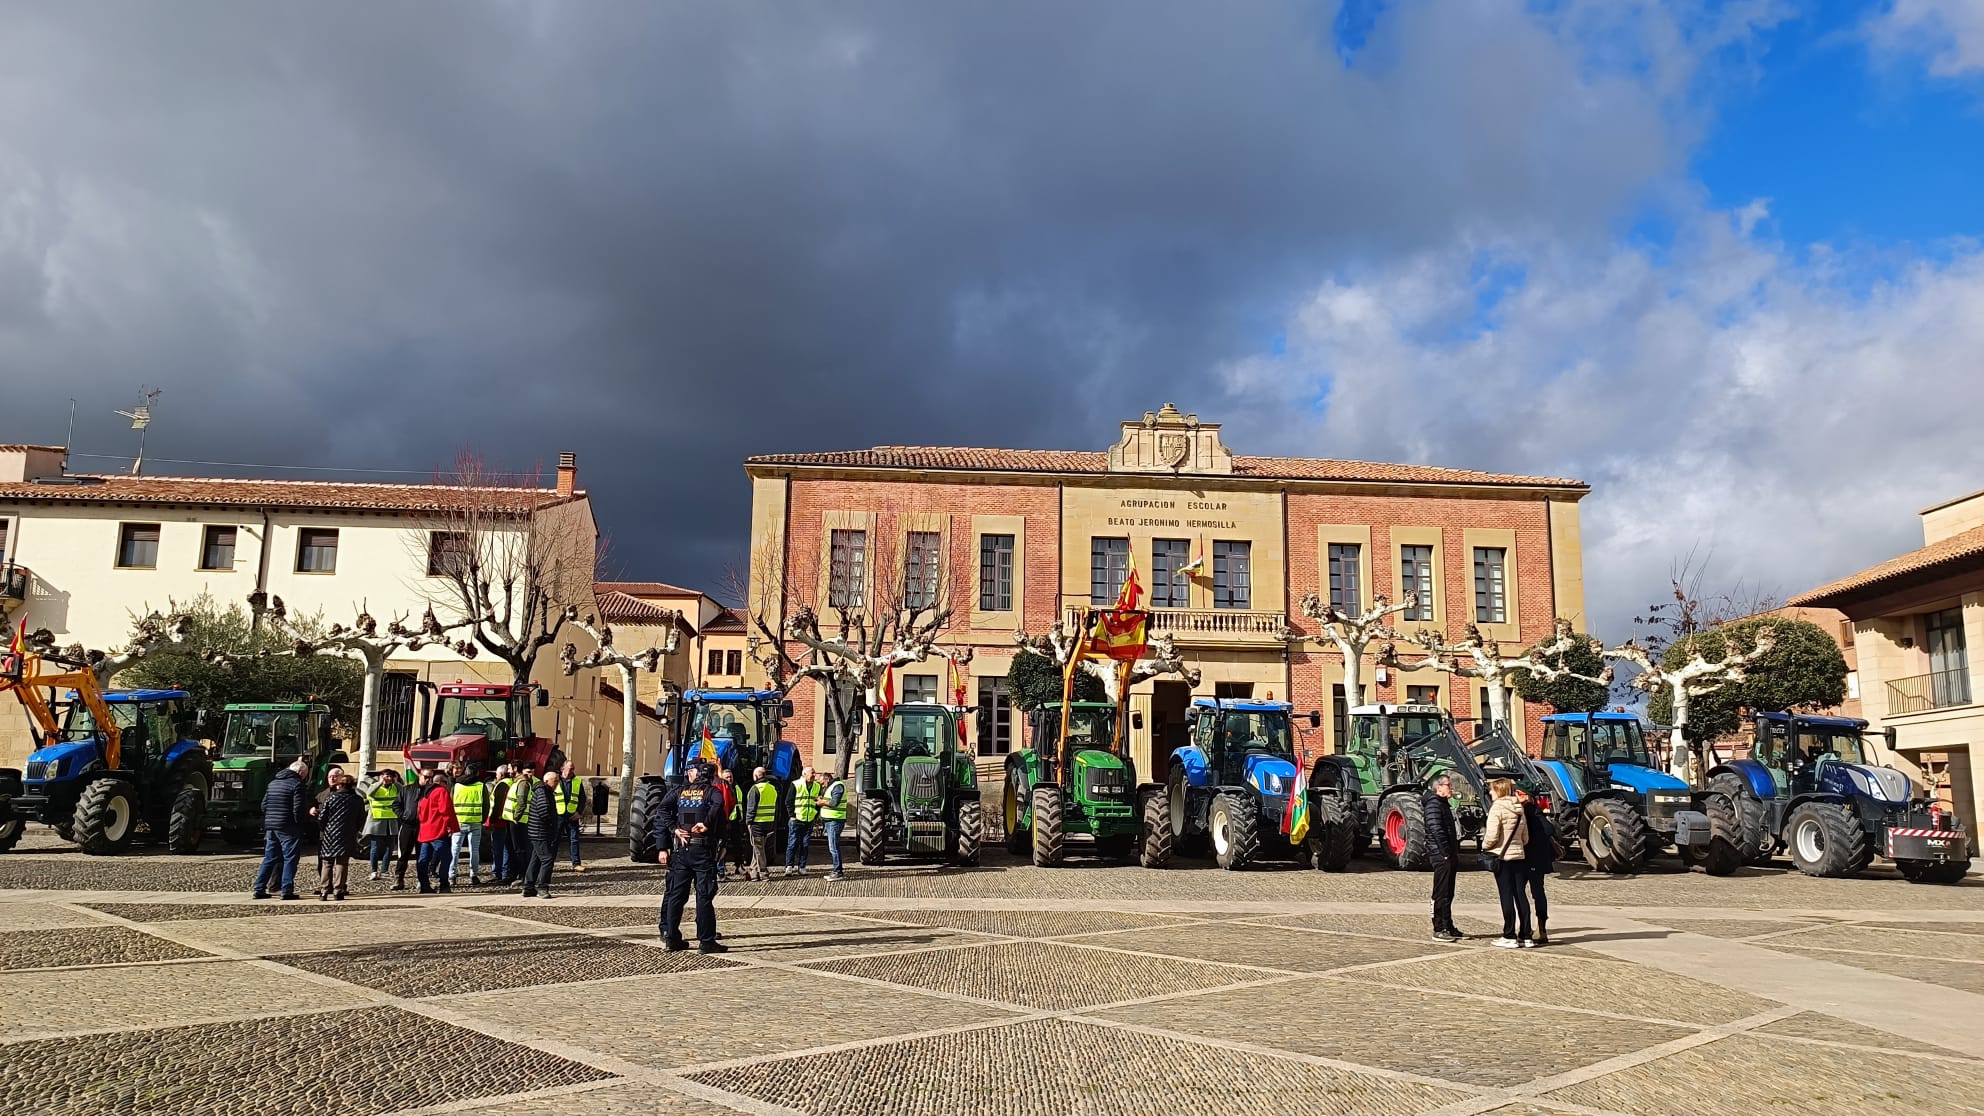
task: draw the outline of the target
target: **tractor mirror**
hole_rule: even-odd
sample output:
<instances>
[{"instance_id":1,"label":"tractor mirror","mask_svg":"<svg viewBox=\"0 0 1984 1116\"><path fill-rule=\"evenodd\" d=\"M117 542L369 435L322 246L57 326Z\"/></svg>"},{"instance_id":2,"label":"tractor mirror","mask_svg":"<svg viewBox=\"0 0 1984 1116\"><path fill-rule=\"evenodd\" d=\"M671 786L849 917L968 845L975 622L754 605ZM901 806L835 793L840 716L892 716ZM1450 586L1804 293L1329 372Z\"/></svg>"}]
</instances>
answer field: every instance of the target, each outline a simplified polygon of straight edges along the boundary
<instances>
[{"instance_id":1,"label":"tractor mirror","mask_svg":"<svg viewBox=\"0 0 1984 1116\"><path fill-rule=\"evenodd\" d=\"M780 702L779 714L782 719L790 719L794 717L795 713L795 707L791 700L787 699Z\"/></svg>"},{"instance_id":2,"label":"tractor mirror","mask_svg":"<svg viewBox=\"0 0 1984 1116\"><path fill-rule=\"evenodd\" d=\"M537 707L547 707L549 704L549 694L547 689L540 688L534 691L534 702Z\"/></svg>"},{"instance_id":3,"label":"tractor mirror","mask_svg":"<svg viewBox=\"0 0 1984 1116\"><path fill-rule=\"evenodd\" d=\"M1131 714L1131 726L1135 729L1142 729L1144 725L1144 718L1141 711L1133 711Z\"/></svg>"},{"instance_id":4,"label":"tractor mirror","mask_svg":"<svg viewBox=\"0 0 1984 1116\"><path fill-rule=\"evenodd\" d=\"M1897 728L1891 725L1883 728L1882 733L1884 737L1887 749L1891 752L1896 750L1897 740Z\"/></svg>"},{"instance_id":5,"label":"tractor mirror","mask_svg":"<svg viewBox=\"0 0 1984 1116\"><path fill-rule=\"evenodd\" d=\"M1308 713L1307 718L1311 729L1320 728L1322 723L1321 715L1319 711L1312 710Z\"/></svg>"}]
</instances>

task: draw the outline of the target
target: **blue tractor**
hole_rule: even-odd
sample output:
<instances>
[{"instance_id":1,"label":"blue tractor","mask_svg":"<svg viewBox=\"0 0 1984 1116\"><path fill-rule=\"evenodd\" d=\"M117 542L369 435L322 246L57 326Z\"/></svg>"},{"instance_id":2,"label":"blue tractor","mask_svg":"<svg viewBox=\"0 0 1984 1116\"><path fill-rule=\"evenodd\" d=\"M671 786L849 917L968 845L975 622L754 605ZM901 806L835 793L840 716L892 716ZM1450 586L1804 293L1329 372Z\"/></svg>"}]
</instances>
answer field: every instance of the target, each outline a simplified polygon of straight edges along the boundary
<instances>
[{"instance_id":1,"label":"blue tractor","mask_svg":"<svg viewBox=\"0 0 1984 1116\"><path fill-rule=\"evenodd\" d=\"M1621 711L1589 713L1560 713L1541 717L1546 732L1542 757L1534 765L1549 782L1558 832L1577 843L1587 864L1595 870L1618 874L1642 871L1654 850L1673 845L1687 865L1703 867L1710 875L1727 875L1742 866L1742 828L1734 801L1716 790L1697 792L1682 780L1655 767L1637 715Z\"/></svg>"},{"instance_id":2,"label":"blue tractor","mask_svg":"<svg viewBox=\"0 0 1984 1116\"><path fill-rule=\"evenodd\" d=\"M1311 795L1310 837L1302 846L1293 845L1280 833L1297 780L1291 706L1285 702L1197 698L1187 712L1191 742L1171 754L1165 783L1140 788L1139 860L1145 867L1163 867L1177 848L1209 846L1216 863L1225 870L1240 870L1261 859L1309 859L1313 848L1341 845L1348 860L1349 825L1335 797ZM1311 726L1320 725L1320 715L1310 713Z\"/></svg>"},{"instance_id":3,"label":"blue tractor","mask_svg":"<svg viewBox=\"0 0 1984 1116\"><path fill-rule=\"evenodd\" d=\"M114 855L127 850L141 830L176 854L195 852L205 832L205 811L213 767L201 744L187 737L197 720L187 705L188 693L180 690L99 691L88 668L50 674L40 672L40 655L11 653L0 667L0 690L12 690L30 714L37 745L22 771L0 770L0 850L19 842L24 821L42 821L90 855ZM60 719L41 692L70 686Z\"/></svg>"},{"instance_id":4,"label":"blue tractor","mask_svg":"<svg viewBox=\"0 0 1984 1116\"><path fill-rule=\"evenodd\" d=\"M641 776L629 809L630 858L638 862L655 863L659 853L650 831L650 821L669 787L683 784L691 764L705 764L709 779L721 768L734 771L741 793L755 767L764 766L781 788L780 823L789 817L791 785L803 768L797 746L779 738L784 721L792 716L793 706L780 691L692 689L684 693L677 723L677 738L664 752L662 774ZM746 839L734 826L732 835L739 843ZM783 851L782 838L774 847Z\"/></svg>"},{"instance_id":5,"label":"blue tractor","mask_svg":"<svg viewBox=\"0 0 1984 1116\"><path fill-rule=\"evenodd\" d=\"M1915 882L1956 883L1968 872L1970 857L1962 820L1921 795L1902 771L1872 762L1867 753L1868 721L1761 711L1753 716L1754 733L1750 757L1716 764L1708 773L1710 788L1736 802L1742 823L1744 859L1765 864L1782 847L1803 874L1822 877L1845 877L1865 869L1877 855L1888 857L1904 877Z\"/></svg>"}]
</instances>

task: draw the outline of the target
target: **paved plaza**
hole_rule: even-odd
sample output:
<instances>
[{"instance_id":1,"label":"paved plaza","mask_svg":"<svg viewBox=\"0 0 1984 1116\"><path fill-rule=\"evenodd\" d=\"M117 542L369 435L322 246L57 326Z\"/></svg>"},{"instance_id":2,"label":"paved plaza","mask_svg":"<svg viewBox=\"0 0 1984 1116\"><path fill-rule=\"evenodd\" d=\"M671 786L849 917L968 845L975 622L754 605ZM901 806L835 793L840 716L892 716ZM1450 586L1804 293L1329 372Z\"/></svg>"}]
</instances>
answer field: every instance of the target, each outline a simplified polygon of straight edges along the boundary
<instances>
[{"instance_id":1,"label":"paved plaza","mask_svg":"<svg viewBox=\"0 0 1984 1116\"><path fill-rule=\"evenodd\" d=\"M1236 875L1191 862L1160 872L1083 862L1041 871L995 851L977 871L909 864L862 870L838 886L814 878L725 885L719 901L731 954L664 953L653 929L662 870L616 858L612 842L594 844L595 870L560 878L549 903L487 888L420 897L356 879L351 902L247 902L253 856L91 858L34 836L0 861L0 1113L555 1113L1366 1113L1900 1113L1984 1111L1984 878L1955 887L1912 886L1877 866L1862 878L1830 882L1765 868L1718 880L1670 866L1637 878L1594 877L1571 865L1553 883L1552 948L1522 952L1430 941L1423 897L1428 877L1365 866L1338 876L1276 866ZM1465 872L1459 885L1462 928L1490 931L1494 888L1484 872Z\"/></svg>"}]
</instances>

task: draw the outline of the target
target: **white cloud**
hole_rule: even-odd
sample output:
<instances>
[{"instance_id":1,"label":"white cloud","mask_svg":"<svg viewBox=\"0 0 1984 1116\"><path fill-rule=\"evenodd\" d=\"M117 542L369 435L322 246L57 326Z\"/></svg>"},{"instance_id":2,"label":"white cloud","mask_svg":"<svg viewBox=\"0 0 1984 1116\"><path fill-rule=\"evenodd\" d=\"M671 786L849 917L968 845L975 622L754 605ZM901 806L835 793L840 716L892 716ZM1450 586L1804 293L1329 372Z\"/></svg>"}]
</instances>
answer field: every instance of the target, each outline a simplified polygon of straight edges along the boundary
<instances>
[{"instance_id":1,"label":"white cloud","mask_svg":"<svg viewBox=\"0 0 1984 1116\"><path fill-rule=\"evenodd\" d=\"M1877 52L1888 54L1927 54L1931 74L1950 78L1984 71L1984 0L1897 0L1865 26L1868 39Z\"/></svg>"},{"instance_id":2,"label":"white cloud","mask_svg":"<svg viewBox=\"0 0 1984 1116\"><path fill-rule=\"evenodd\" d=\"M1583 506L1590 619L1603 635L1622 638L1633 613L1659 596L1671 562L1699 543L1713 548L1715 578L1759 583L1786 596L1919 544L1918 507L1984 486L1984 445L1973 434L1984 403L1984 246L1953 243L1938 262L1842 256L1822 247L1800 252L1757 238L1754 205L1726 213L1694 213L1673 245L1580 247L1553 238L1468 240L1324 283L1288 322L1285 356L1244 359L1225 368L1226 387L1244 404L1289 417L1263 430L1283 452L1412 461L1582 477L1595 487Z\"/></svg>"}]
</instances>

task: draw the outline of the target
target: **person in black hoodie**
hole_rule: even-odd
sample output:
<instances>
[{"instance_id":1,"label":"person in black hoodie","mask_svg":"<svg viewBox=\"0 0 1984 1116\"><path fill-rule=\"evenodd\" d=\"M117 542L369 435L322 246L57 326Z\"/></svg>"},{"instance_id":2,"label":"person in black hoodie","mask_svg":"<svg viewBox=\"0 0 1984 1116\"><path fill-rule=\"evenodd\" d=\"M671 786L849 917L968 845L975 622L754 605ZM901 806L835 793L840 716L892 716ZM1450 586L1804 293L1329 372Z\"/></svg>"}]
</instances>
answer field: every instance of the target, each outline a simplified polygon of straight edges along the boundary
<instances>
[{"instance_id":1,"label":"person in black hoodie","mask_svg":"<svg viewBox=\"0 0 1984 1116\"><path fill-rule=\"evenodd\" d=\"M1451 806L1452 785L1449 775L1442 774L1435 777L1422 799L1427 854L1433 874L1432 895L1432 914L1433 936L1437 941L1452 942L1462 940L1464 936L1454 924L1452 910L1460 849L1457 828Z\"/></svg>"},{"instance_id":2,"label":"person in black hoodie","mask_svg":"<svg viewBox=\"0 0 1984 1116\"><path fill-rule=\"evenodd\" d=\"M1526 789L1518 789L1518 797L1526 817L1529 835L1524 860L1525 881L1531 893L1535 920L1534 943L1539 946L1548 945L1547 926L1548 911L1544 882L1554 869L1554 861L1557 850L1556 827Z\"/></svg>"},{"instance_id":3,"label":"person in black hoodie","mask_svg":"<svg viewBox=\"0 0 1984 1116\"><path fill-rule=\"evenodd\" d=\"M310 793L305 778L309 770L308 759L299 759L272 777L265 791L263 802L264 813L265 855L254 884L253 899L269 899L269 886L279 878L282 900L296 900L300 898L294 889L303 836L313 810Z\"/></svg>"}]
</instances>

